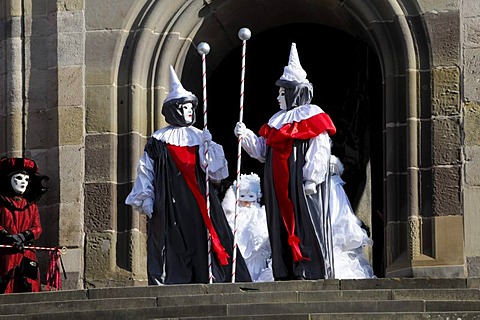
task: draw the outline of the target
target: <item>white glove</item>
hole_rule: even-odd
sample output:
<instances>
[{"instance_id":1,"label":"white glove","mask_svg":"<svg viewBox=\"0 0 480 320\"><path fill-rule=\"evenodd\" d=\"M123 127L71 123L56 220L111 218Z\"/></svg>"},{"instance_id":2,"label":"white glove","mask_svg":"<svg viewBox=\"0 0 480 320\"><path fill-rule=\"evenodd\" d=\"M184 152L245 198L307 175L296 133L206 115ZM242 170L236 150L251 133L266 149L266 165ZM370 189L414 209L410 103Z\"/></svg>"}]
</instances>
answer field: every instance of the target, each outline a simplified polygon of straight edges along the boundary
<instances>
[{"instance_id":1,"label":"white glove","mask_svg":"<svg viewBox=\"0 0 480 320\"><path fill-rule=\"evenodd\" d=\"M150 197L146 198L145 199L142 204L142 211L150 218L152 217L153 209L153 202L152 198L148 198Z\"/></svg>"},{"instance_id":2,"label":"white glove","mask_svg":"<svg viewBox=\"0 0 480 320\"><path fill-rule=\"evenodd\" d=\"M202 133L202 143L206 144L204 143L208 142L206 143L210 144L212 140L212 136L208 129L204 129Z\"/></svg>"},{"instance_id":3,"label":"white glove","mask_svg":"<svg viewBox=\"0 0 480 320\"><path fill-rule=\"evenodd\" d=\"M234 128L234 133L236 136L237 137L240 135L244 135L246 132L248 130L243 122L237 122L235 129Z\"/></svg>"},{"instance_id":4,"label":"white glove","mask_svg":"<svg viewBox=\"0 0 480 320\"><path fill-rule=\"evenodd\" d=\"M304 186L304 191L306 195L311 195L317 193L316 185L315 182L311 181L305 181Z\"/></svg>"}]
</instances>

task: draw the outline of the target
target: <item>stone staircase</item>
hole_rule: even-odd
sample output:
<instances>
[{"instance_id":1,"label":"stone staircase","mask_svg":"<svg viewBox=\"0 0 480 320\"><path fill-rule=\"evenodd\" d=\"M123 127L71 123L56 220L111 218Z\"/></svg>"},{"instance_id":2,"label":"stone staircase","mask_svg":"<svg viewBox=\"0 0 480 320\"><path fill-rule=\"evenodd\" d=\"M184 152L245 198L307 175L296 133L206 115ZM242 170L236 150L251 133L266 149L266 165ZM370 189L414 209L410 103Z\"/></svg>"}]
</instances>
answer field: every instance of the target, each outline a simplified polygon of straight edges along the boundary
<instances>
[{"instance_id":1,"label":"stone staircase","mask_svg":"<svg viewBox=\"0 0 480 320\"><path fill-rule=\"evenodd\" d=\"M203 284L160 286L98 288L49 292L0 295L0 319L18 320L47 319L51 320L104 319L126 320L161 319L265 319L269 320L298 319L320 320L327 319L403 319L407 320L420 319L444 319L455 320L480 319L480 278L458 279L389 278L384 279L296 281L261 283L245 283Z\"/></svg>"}]
</instances>

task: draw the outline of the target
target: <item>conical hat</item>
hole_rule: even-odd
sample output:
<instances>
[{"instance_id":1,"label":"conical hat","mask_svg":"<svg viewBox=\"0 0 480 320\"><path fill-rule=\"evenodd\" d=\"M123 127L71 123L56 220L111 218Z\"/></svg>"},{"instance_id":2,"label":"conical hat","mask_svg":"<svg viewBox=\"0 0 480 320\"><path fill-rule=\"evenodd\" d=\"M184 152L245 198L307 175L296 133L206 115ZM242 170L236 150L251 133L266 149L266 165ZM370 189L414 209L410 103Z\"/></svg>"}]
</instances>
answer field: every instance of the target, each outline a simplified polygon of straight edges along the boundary
<instances>
[{"instance_id":1,"label":"conical hat","mask_svg":"<svg viewBox=\"0 0 480 320\"><path fill-rule=\"evenodd\" d=\"M288 65L284 67L284 71L282 75L279 80L294 82L299 83L297 84L304 83L309 83L306 77L307 77L306 71L301 66L297 50L295 43L292 43L291 48Z\"/></svg>"},{"instance_id":2,"label":"conical hat","mask_svg":"<svg viewBox=\"0 0 480 320\"><path fill-rule=\"evenodd\" d=\"M175 72L174 68L170 65L170 91L164 102L170 101L170 100L188 97L195 96L190 92L184 89L184 88L180 82L176 73Z\"/></svg>"}]
</instances>

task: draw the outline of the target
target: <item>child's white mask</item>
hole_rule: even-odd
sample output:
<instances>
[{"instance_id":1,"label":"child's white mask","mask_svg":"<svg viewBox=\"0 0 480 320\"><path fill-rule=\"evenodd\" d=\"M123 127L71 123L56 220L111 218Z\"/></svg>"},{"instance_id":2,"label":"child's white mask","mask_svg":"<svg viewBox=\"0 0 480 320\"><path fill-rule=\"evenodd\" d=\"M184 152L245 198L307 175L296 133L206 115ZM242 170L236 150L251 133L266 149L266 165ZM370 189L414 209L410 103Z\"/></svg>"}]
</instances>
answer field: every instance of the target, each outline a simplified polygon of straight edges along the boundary
<instances>
[{"instance_id":1,"label":"child's white mask","mask_svg":"<svg viewBox=\"0 0 480 320\"><path fill-rule=\"evenodd\" d=\"M246 202L256 202L257 200L257 195L253 192L252 191L240 190L239 193L239 201Z\"/></svg>"}]
</instances>

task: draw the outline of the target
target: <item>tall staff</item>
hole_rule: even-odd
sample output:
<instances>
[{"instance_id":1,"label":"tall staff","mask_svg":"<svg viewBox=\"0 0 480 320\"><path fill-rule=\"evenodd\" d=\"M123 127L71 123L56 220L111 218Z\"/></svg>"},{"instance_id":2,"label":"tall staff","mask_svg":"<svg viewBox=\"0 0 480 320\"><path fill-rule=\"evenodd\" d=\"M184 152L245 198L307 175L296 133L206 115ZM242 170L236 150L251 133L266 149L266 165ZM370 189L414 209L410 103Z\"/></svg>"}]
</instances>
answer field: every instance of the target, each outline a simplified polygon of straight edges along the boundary
<instances>
[{"instance_id":1,"label":"tall staff","mask_svg":"<svg viewBox=\"0 0 480 320\"><path fill-rule=\"evenodd\" d=\"M234 223L234 239L233 250L232 273L232 283L236 282L235 281L236 269L237 245L237 219L238 213L239 191L240 179L241 157L242 148L241 147L242 135L238 135L237 162L237 171L236 188L235 186L236 194L235 210ZM246 48L246 42L251 36L251 31L247 28L241 28L238 33L238 37L242 40L242 55L241 78L240 101L240 105L239 122L243 122L243 113L244 91L245 68Z\"/></svg>"},{"instance_id":2,"label":"tall staff","mask_svg":"<svg viewBox=\"0 0 480 320\"><path fill-rule=\"evenodd\" d=\"M202 59L202 72L203 94L203 105L204 127L204 131L208 130L207 129L207 101L206 78L206 56L209 52L210 48L209 44L205 42L201 42L197 47L197 52L201 55ZM206 161L205 173L206 179L206 203L208 215L210 218L210 208L209 191L208 150L208 141L205 141L204 146L204 157ZM207 228L208 248L208 259L209 281L210 284L213 283L212 260L212 251L211 236Z\"/></svg>"}]
</instances>

